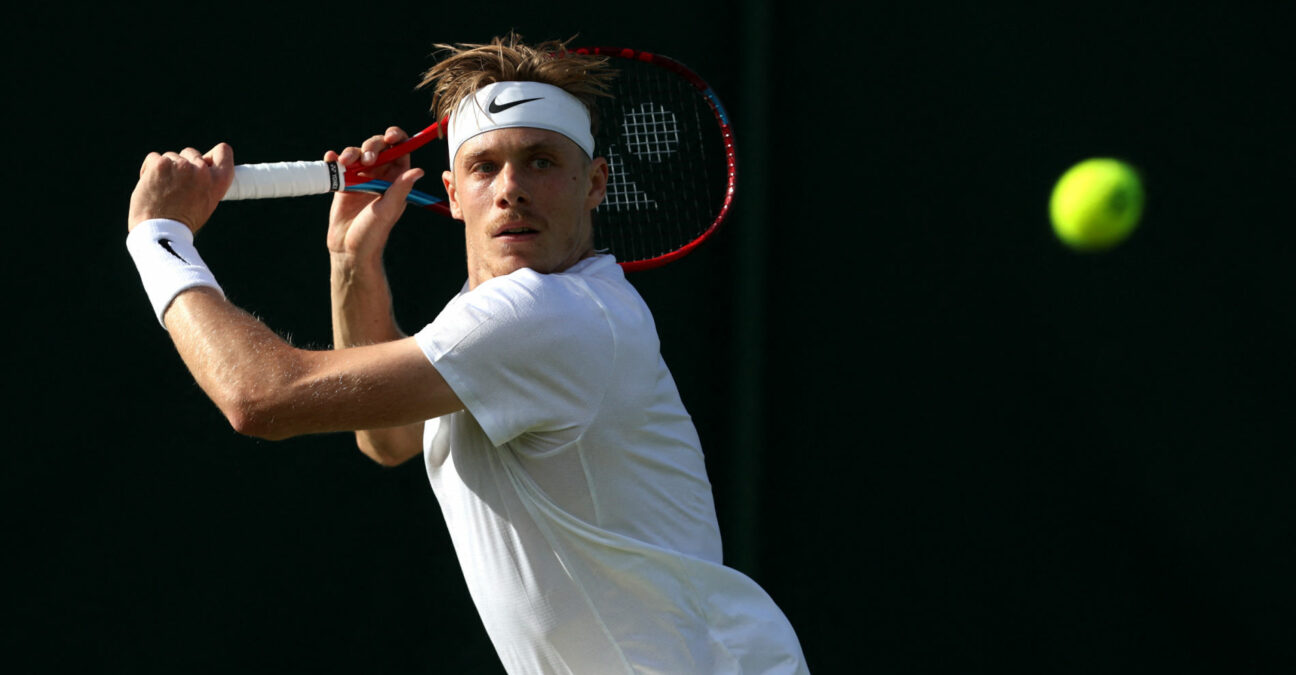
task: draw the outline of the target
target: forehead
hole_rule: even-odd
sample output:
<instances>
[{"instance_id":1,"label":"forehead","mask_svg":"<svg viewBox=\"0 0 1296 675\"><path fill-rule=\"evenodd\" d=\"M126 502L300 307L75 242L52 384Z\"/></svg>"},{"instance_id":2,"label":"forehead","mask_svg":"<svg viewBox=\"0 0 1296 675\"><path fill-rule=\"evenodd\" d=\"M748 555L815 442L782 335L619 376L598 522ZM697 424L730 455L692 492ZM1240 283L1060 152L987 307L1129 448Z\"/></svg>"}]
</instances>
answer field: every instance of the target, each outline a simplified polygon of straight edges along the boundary
<instances>
[{"instance_id":1,"label":"forehead","mask_svg":"<svg viewBox=\"0 0 1296 675\"><path fill-rule=\"evenodd\" d=\"M586 154L576 143L564 135L550 130L527 127L515 127L491 130L470 138L461 145L456 156L456 164L486 155L505 153L545 151L582 157Z\"/></svg>"}]
</instances>

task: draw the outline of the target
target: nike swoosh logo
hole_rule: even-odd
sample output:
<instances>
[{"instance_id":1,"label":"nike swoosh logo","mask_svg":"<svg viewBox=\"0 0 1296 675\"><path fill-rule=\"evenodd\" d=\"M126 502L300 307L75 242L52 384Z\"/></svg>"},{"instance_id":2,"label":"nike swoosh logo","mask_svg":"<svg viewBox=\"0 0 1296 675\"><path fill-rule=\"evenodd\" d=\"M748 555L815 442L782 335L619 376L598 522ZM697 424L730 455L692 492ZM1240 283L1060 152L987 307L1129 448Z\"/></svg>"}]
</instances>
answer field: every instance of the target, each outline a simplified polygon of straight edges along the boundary
<instances>
[{"instance_id":1,"label":"nike swoosh logo","mask_svg":"<svg viewBox=\"0 0 1296 675\"><path fill-rule=\"evenodd\" d=\"M536 98L522 99L502 104L499 104L497 98L491 101L488 107L488 113L495 114L502 112L518 105L542 99L544 97L538 97Z\"/></svg>"},{"instance_id":2,"label":"nike swoosh logo","mask_svg":"<svg viewBox=\"0 0 1296 675\"><path fill-rule=\"evenodd\" d=\"M186 260L173 249L171 245L171 240L167 238L162 238L156 241L160 245L168 252L172 255L186 264L190 262Z\"/></svg>"}]
</instances>

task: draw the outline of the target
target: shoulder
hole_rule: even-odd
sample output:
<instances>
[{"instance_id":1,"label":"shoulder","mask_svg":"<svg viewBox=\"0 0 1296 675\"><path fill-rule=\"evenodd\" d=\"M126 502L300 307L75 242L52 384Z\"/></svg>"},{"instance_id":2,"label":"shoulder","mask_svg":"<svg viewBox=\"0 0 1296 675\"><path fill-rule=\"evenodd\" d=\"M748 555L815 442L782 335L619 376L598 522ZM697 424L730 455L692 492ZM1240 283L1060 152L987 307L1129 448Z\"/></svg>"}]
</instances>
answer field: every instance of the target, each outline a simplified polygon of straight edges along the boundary
<instances>
[{"instance_id":1,"label":"shoulder","mask_svg":"<svg viewBox=\"0 0 1296 675\"><path fill-rule=\"evenodd\" d=\"M470 343L505 341L535 349L561 344L568 350L604 350L627 320L641 321L646 309L638 295L626 281L620 269L610 256L595 256L562 273L544 274L525 269L487 281L453 299L433 323L419 333L420 342L429 354L446 352Z\"/></svg>"}]
</instances>

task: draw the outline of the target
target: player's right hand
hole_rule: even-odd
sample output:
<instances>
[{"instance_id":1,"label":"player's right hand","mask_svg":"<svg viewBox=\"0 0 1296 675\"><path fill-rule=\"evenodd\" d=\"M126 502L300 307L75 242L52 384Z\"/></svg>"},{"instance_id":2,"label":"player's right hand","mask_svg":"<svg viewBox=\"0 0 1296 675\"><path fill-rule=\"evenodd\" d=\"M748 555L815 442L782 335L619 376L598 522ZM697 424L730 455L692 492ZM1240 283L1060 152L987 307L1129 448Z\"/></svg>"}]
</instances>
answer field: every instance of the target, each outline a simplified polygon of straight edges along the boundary
<instances>
[{"instance_id":1,"label":"player's right hand","mask_svg":"<svg viewBox=\"0 0 1296 675\"><path fill-rule=\"evenodd\" d=\"M232 148L223 142L204 154L190 147L179 152L149 153L141 166L139 179L131 197L128 218L128 231L144 220L162 218L180 221L196 234L207 221L229 188L234 176L234 161Z\"/></svg>"}]
</instances>

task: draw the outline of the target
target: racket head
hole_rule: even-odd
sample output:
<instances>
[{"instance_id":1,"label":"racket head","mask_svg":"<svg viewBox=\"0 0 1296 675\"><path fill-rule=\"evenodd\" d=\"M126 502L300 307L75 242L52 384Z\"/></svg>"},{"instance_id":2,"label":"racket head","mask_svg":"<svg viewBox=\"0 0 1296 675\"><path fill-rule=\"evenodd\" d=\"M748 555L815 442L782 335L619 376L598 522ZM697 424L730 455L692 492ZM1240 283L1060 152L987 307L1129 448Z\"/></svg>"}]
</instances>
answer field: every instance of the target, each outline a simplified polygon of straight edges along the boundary
<instances>
[{"instance_id":1,"label":"racket head","mask_svg":"<svg viewBox=\"0 0 1296 675\"><path fill-rule=\"evenodd\" d=\"M612 252L626 272L655 268L685 256L713 234L730 213L736 189L737 169L734 137L728 116L718 97L706 81L682 63L660 54L618 47L586 47L572 52L607 57L619 73L612 86L612 98L599 98L595 154L609 161L608 195L594 213L595 248Z\"/></svg>"}]
</instances>

